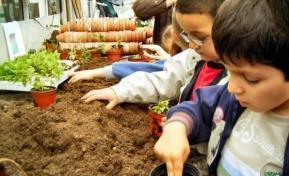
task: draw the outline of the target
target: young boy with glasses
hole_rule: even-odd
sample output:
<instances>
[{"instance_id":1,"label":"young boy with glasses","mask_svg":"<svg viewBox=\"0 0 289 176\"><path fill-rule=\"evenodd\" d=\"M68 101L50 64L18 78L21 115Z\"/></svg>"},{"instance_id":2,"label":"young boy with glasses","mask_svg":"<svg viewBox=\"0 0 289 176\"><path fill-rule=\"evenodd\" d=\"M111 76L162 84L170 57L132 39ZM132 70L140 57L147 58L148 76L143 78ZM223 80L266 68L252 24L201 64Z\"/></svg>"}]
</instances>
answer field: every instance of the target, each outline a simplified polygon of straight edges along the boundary
<instances>
[{"instance_id":1,"label":"young boy with glasses","mask_svg":"<svg viewBox=\"0 0 289 176\"><path fill-rule=\"evenodd\" d=\"M221 82L222 78L225 82L226 73L223 66L218 63L219 57L216 53L212 42L210 38L214 15L216 14L217 7L221 4L222 0L214 1L214 6L211 5L211 0L203 0L199 1L195 0L191 1L183 0L178 0L176 4L176 18L181 28L189 34L189 36L195 36L200 38L204 37L208 37L202 46L198 46L193 42L188 43L192 49L183 52L178 55L178 59L171 59L165 62L164 71L151 73L138 72L123 79L116 85L109 88L91 91L81 98L86 102L89 102L95 100L108 100L109 102L106 108L112 108L116 105L123 102L129 102L152 103L167 99L175 99L179 97L179 101L189 100L193 100L193 90L204 86L213 85Z\"/></svg>"},{"instance_id":2,"label":"young boy with glasses","mask_svg":"<svg viewBox=\"0 0 289 176\"><path fill-rule=\"evenodd\" d=\"M289 68L289 41L284 32L276 25L269 6L265 0L226 0L220 8L214 22L212 36L217 51L230 75L228 85L214 86L198 89L195 93L195 101L189 102L183 102L176 106L171 108L167 114L168 119L163 129L163 133L155 145L155 152L167 165L168 175L181 176L184 163L188 156L190 148L188 144L195 144L201 142L209 142L207 162L209 167L209 175L248 175L252 176L283 175L289 175Z\"/></svg>"}]
</instances>

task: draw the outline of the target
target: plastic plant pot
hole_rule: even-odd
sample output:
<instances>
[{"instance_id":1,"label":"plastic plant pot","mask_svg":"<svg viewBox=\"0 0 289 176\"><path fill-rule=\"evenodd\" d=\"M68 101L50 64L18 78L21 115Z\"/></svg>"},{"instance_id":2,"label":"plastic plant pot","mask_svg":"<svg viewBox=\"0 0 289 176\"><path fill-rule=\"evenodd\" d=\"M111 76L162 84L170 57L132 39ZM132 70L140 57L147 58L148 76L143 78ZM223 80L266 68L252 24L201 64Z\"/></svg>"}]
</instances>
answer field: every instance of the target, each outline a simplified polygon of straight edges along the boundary
<instances>
[{"instance_id":1,"label":"plastic plant pot","mask_svg":"<svg viewBox=\"0 0 289 176\"><path fill-rule=\"evenodd\" d=\"M184 166L183 172L182 176L200 176L200 172L199 169L197 169L194 165L187 163L185 163ZM150 171L149 176L167 176L167 170L166 165L167 164L163 163L159 165Z\"/></svg>"},{"instance_id":2,"label":"plastic plant pot","mask_svg":"<svg viewBox=\"0 0 289 176\"><path fill-rule=\"evenodd\" d=\"M37 90L32 90L31 93L33 100L35 106L37 107L44 108L48 107L53 104L55 103L56 97L56 88L52 88L48 90L35 91Z\"/></svg>"},{"instance_id":3,"label":"plastic plant pot","mask_svg":"<svg viewBox=\"0 0 289 176\"><path fill-rule=\"evenodd\" d=\"M69 56L69 52L71 51L68 50L61 50L60 53L60 59L63 60L67 60Z\"/></svg>"},{"instance_id":4,"label":"plastic plant pot","mask_svg":"<svg viewBox=\"0 0 289 176\"><path fill-rule=\"evenodd\" d=\"M91 58L91 59L95 59L100 58L101 54L100 50L98 49L89 49L88 51L90 52Z\"/></svg>"},{"instance_id":5,"label":"plastic plant pot","mask_svg":"<svg viewBox=\"0 0 289 176\"><path fill-rule=\"evenodd\" d=\"M123 49L121 48L117 49L114 49L107 51L107 57L110 62L115 62L120 60L122 56Z\"/></svg>"},{"instance_id":6,"label":"plastic plant pot","mask_svg":"<svg viewBox=\"0 0 289 176\"><path fill-rule=\"evenodd\" d=\"M150 123L150 127L152 135L157 138L161 136L162 132L162 128L161 123L163 119L165 116L152 111L149 111Z\"/></svg>"}]
</instances>

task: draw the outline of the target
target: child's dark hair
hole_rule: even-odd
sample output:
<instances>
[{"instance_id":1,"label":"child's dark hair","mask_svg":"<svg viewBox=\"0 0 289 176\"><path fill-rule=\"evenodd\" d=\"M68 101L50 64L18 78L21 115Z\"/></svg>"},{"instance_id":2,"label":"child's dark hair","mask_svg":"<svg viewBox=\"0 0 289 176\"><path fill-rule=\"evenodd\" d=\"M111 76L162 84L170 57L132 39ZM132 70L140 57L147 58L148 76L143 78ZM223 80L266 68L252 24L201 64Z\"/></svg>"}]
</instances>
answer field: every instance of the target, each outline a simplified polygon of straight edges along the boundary
<instances>
[{"instance_id":1,"label":"child's dark hair","mask_svg":"<svg viewBox=\"0 0 289 176\"><path fill-rule=\"evenodd\" d=\"M176 5L176 11L181 13L184 14L190 14L197 13L202 14L207 13L211 15L212 17L216 17L215 16L219 7L222 3L225 0L177 0Z\"/></svg>"},{"instance_id":2,"label":"child's dark hair","mask_svg":"<svg viewBox=\"0 0 289 176\"><path fill-rule=\"evenodd\" d=\"M229 61L236 64L239 59L244 59L251 63L259 63L266 64L279 69L283 72L286 80L289 81L289 41L286 36L275 23L270 9L266 1L267 0L226 0L219 9L218 14L216 15L212 31L212 36L216 50L220 57L224 61Z\"/></svg>"},{"instance_id":3,"label":"child's dark hair","mask_svg":"<svg viewBox=\"0 0 289 176\"><path fill-rule=\"evenodd\" d=\"M286 33L287 33L287 37L289 37L289 0L267 0L267 2L271 10L275 20L278 26Z\"/></svg>"}]
</instances>

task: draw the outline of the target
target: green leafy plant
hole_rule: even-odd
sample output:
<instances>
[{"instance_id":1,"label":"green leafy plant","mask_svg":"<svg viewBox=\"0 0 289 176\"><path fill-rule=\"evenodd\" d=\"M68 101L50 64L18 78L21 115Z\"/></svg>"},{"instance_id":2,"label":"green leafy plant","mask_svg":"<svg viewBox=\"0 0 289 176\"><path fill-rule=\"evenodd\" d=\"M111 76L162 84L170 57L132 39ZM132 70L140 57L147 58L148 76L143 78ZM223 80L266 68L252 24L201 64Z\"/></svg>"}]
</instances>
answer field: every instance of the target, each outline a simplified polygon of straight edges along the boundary
<instances>
[{"instance_id":1,"label":"green leafy plant","mask_svg":"<svg viewBox=\"0 0 289 176\"><path fill-rule=\"evenodd\" d=\"M69 54L68 59L71 60L75 60L77 56L76 50L74 49L73 49L69 51L68 56Z\"/></svg>"},{"instance_id":2,"label":"green leafy plant","mask_svg":"<svg viewBox=\"0 0 289 176\"><path fill-rule=\"evenodd\" d=\"M84 49L82 52L81 56L79 60L80 64L82 64L86 63L90 60L91 56L91 55L89 51L90 50Z\"/></svg>"},{"instance_id":3,"label":"green leafy plant","mask_svg":"<svg viewBox=\"0 0 289 176\"><path fill-rule=\"evenodd\" d=\"M97 46L98 49L100 50L101 54L106 54L107 50L107 49L104 43L99 43Z\"/></svg>"},{"instance_id":4,"label":"green leafy plant","mask_svg":"<svg viewBox=\"0 0 289 176\"><path fill-rule=\"evenodd\" d=\"M156 104L151 106L150 107L149 109L154 112L158 114L162 114L166 112L169 108L169 100L162 100L164 101L160 101Z\"/></svg>"},{"instance_id":5,"label":"green leafy plant","mask_svg":"<svg viewBox=\"0 0 289 176\"><path fill-rule=\"evenodd\" d=\"M138 18L137 18L136 22L136 26L139 27L152 27L152 21L150 20L142 20Z\"/></svg>"},{"instance_id":6,"label":"green leafy plant","mask_svg":"<svg viewBox=\"0 0 289 176\"><path fill-rule=\"evenodd\" d=\"M59 53L44 50L33 53L29 53L25 55L17 57L14 61L7 61L0 65L0 80L16 82L20 82L24 85L27 85L27 83L31 83L34 89L39 90L43 88L51 85L53 77L59 79L63 72L63 67L59 60Z\"/></svg>"},{"instance_id":7,"label":"green leafy plant","mask_svg":"<svg viewBox=\"0 0 289 176\"><path fill-rule=\"evenodd\" d=\"M124 46L120 40L118 40L116 44L111 45L110 49L108 50L118 50L123 48L123 46Z\"/></svg>"}]
</instances>

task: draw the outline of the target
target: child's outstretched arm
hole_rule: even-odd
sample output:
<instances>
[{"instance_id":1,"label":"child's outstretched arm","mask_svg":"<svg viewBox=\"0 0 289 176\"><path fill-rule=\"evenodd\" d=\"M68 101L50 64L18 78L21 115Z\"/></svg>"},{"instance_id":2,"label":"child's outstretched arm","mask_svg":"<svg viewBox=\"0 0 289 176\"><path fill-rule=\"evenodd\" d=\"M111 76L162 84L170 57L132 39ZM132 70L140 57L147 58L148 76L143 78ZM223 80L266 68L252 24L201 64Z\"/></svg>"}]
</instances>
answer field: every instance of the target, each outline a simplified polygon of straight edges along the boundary
<instances>
[{"instance_id":1,"label":"child's outstretched arm","mask_svg":"<svg viewBox=\"0 0 289 176\"><path fill-rule=\"evenodd\" d=\"M190 149L189 145L208 141L211 133L214 114L217 107L222 104L230 104L229 102L220 100L221 97L226 97L227 93L226 89L227 85L221 86L211 86L204 88L198 89L195 93L195 97L194 101L186 101L179 104L173 107L168 111L167 116L168 119L165 124L163 128L163 132L161 136L157 142L154 149L157 155L162 160L166 162L168 171L168 175L174 175L181 176L182 174L183 165L189 155Z\"/></svg>"}]
</instances>

